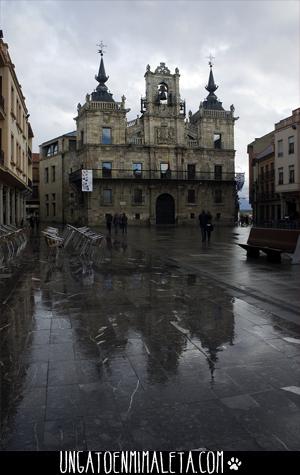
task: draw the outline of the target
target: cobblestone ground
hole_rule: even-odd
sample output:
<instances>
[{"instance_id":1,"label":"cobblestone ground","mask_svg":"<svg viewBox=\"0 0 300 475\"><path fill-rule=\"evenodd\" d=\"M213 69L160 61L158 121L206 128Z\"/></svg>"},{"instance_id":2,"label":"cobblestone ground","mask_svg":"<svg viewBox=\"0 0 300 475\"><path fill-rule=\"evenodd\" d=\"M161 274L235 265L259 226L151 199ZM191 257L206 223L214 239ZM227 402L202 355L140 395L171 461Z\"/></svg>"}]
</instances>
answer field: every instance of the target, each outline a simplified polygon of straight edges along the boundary
<instances>
[{"instance_id":1,"label":"cobblestone ground","mask_svg":"<svg viewBox=\"0 0 300 475\"><path fill-rule=\"evenodd\" d=\"M300 345L299 288L300 266L292 266L286 261L280 264L268 263L264 257L254 261L247 261L243 250L236 245L237 240L246 243L248 228L215 229L210 245L200 243L199 229L129 229L126 239L118 235L106 240L102 258L92 266L68 249L51 256L43 240L34 235L21 258L0 273L0 370L1 450L115 450L136 449L185 450L203 447L213 450L300 450Z\"/></svg>"}]
</instances>

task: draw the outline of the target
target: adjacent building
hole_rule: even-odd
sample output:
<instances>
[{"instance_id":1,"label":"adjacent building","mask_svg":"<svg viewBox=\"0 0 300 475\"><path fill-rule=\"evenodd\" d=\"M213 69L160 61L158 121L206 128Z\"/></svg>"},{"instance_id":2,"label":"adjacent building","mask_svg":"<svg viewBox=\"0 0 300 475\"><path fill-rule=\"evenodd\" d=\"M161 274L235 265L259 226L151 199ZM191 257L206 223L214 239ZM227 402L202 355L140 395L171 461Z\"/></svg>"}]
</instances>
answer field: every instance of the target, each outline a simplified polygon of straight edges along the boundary
<instances>
[{"instance_id":1,"label":"adjacent building","mask_svg":"<svg viewBox=\"0 0 300 475\"><path fill-rule=\"evenodd\" d=\"M32 153L32 193L27 197L26 204L26 213L27 217L33 216L39 219L40 215L40 200L39 202L40 190L39 192L40 185L39 181L40 179L39 166L40 158L39 153Z\"/></svg>"},{"instance_id":2,"label":"adjacent building","mask_svg":"<svg viewBox=\"0 0 300 475\"><path fill-rule=\"evenodd\" d=\"M30 124L28 120L29 116L21 86L16 75L15 68L8 51L8 46L3 40L2 32L0 32L0 224L13 224L21 225L26 220L26 198L31 193L32 181L32 143L33 133Z\"/></svg>"},{"instance_id":3,"label":"adjacent building","mask_svg":"<svg viewBox=\"0 0 300 475\"><path fill-rule=\"evenodd\" d=\"M173 74L163 62L153 71L147 66L145 76L145 96L141 100L141 115L134 120L127 121L126 99L123 94L120 102L116 102L106 84L108 80L105 70L102 50L100 50L101 58L96 88L91 94L87 94L84 104L77 104L76 131L43 143L40 147L41 217L45 220L63 222L83 223L91 225L103 224L108 213L126 213L130 222L137 224L191 224L197 222L197 217L202 209L209 210L216 219L227 224L233 224L236 216L237 176L235 172L234 127L236 119L233 105L227 111L215 95L216 88L211 63L207 88L208 94L195 113L186 113L186 105L180 94L179 80L180 75L177 67ZM82 175L89 169L90 179L89 191L83 191Z\"/></svg>"},{"instance_id":4,"label":"adjacent building","mask_svg":"<svg viewBox=\"0 0 300 475\"><path fill-rule=\"evenodd\" d=\"M276 192L280 194L281 210L281 217L283 218L288 216L291 220L295 219L299 220L300 216L300 107L292 111L292 115L275 124L275 186Z\"/></svg>"},{"instance_id":5,"label":"adjacent building","mask_svg":"<svg viewBox=\"0 0 300 475\"><path fill-rule=\"evenodd\" d=\"M293 221L299 220L300 206L300 108L293 111L291 116L278 122L275 126L274 130L264 136L255 139L252 143L248 145L249 165L249 200L252 206L254 222L259 225L269 225L288 219Z\"/></svg>"}]
</instances>

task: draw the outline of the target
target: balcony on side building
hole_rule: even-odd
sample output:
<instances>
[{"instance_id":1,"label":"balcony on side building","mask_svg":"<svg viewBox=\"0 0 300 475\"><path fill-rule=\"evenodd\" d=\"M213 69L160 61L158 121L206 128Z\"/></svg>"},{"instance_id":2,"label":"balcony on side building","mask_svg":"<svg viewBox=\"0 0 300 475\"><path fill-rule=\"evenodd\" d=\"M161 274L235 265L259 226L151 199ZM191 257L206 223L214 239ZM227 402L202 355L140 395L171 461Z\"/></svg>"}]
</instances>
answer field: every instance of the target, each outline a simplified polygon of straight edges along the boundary
<instances>
[{"instance_id":1,"label":"balcony on side building","mask_svg":"<svg viewBox=\"0 0 300 475\"><path fill-rule=\"evenodd\" d=\"M6 116L5 111L5 100L3 96L1 94L0 96L0 120L5 120Z\"/></svg>"}]
</instances>

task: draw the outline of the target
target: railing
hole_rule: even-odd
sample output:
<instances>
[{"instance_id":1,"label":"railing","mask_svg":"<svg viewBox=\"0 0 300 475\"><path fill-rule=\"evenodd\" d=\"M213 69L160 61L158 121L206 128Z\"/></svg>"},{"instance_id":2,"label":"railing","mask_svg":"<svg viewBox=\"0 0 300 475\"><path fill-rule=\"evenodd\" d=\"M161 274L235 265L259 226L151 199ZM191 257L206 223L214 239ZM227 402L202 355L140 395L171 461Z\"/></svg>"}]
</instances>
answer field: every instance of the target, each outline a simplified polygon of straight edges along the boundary
<instances>
[{"instance_id":1,"label":"railing","mask_svg":"<svg viewBox=\"0 0 300 475\"><path fill-rule=\"evenodd\" d=\"M128 144L141 145L143 145L144 141L143 142L143 138L139 137L130 137L132 138L128 138L127 141Z\"/></svg>"},{"instance_id":2,"label":"railing","mask_svg":"<svg viewBox=\"0 0 300 475\"><path fill-rule=\"evenodd\" d=\"M89 101L91 102L86 102L82 109L89 109L108 110L121 110L121 107L122 103L114 102L107 102Z\"/></svg>"},{"instance_id":3,"label":"railing","mask_svg":"<svg viewBox=\"0 0 300 475\"><path fill-rule=\"evenodd\" d=\"M243 174L239 173L227 172L219 173L215 174L214 172L199 172L191 173L185 170L178 170L174 171L170 170L163 171L157 170L143 170L140 172L134 172L133 170L115 169L93 169L93 179L114 180L120 180L124 179L127 180L142 181L146 180L185 181L193 182L202 181L229 182L235 182L239 180ZM70 182L81 180L81 169L79 169L69 175Z\"/></svg>"},{"instance_id":4,"label":"railing","mask_svg":"<svg viewBox=\"0 0 300 475\"><path fill-rule=\"evenodd\" d=\"M4 166L4 151L2 150L0 150L0 165Z\"/></svg>"},{"instance_id":5,"label":"railing","mask_svg":"<svg viewBox=\"0 0 300 475\"><path fill-rule=\"evenodd\" d=\"M188 141L188 146L193 148L194 147L198 147L199 145L198 140L192 140Z\"/></svg>"},{"instance_id":6,"label":"railing","mask_svg":"<svg viewBox=\"0 0 300 475\"><path fill-rule=\"evenodd\" d=\"M295 220L285 219L281 219L283 220L260 220L262 221L256 223L257 228L258 227L271 228L282 229L300 229L300 221L299 219Z\"/></svg>"}]
</instances>

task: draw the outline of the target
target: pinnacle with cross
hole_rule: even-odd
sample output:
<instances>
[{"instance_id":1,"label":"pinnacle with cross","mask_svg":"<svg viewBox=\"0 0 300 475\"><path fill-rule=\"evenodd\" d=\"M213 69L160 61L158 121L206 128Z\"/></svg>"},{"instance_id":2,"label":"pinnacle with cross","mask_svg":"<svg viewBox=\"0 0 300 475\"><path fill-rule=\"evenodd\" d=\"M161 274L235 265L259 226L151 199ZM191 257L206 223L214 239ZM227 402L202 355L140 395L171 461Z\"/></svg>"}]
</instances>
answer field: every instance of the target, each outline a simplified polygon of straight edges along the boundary
<instances>
[{"instance_id":1,"label":"pinnacle with cross","mask_svg":"<svg viewBox=\"0 0 300 475\"><path fill-rule=\"evenodd\" d=\"M208 63L211 68L213 65L213 59L214 59L216 58L211 55L213 54L210 54L207 58L209 59L209 63Z\"/></svg>"},{"instance_id":2,"label":"pinnacle with cross","mask_svg":"<svg viewBox=\"0 0 300 475\"><path fill-rule=\"evenodd\" d=\"M102 55L100 56L103 56L104 50L105 47L106 49L107 45L105 45L102 41L102 39L100 43L101 44L97 44L98 47L100 48L98 52Z\"/></svg>"}]
</instances>

